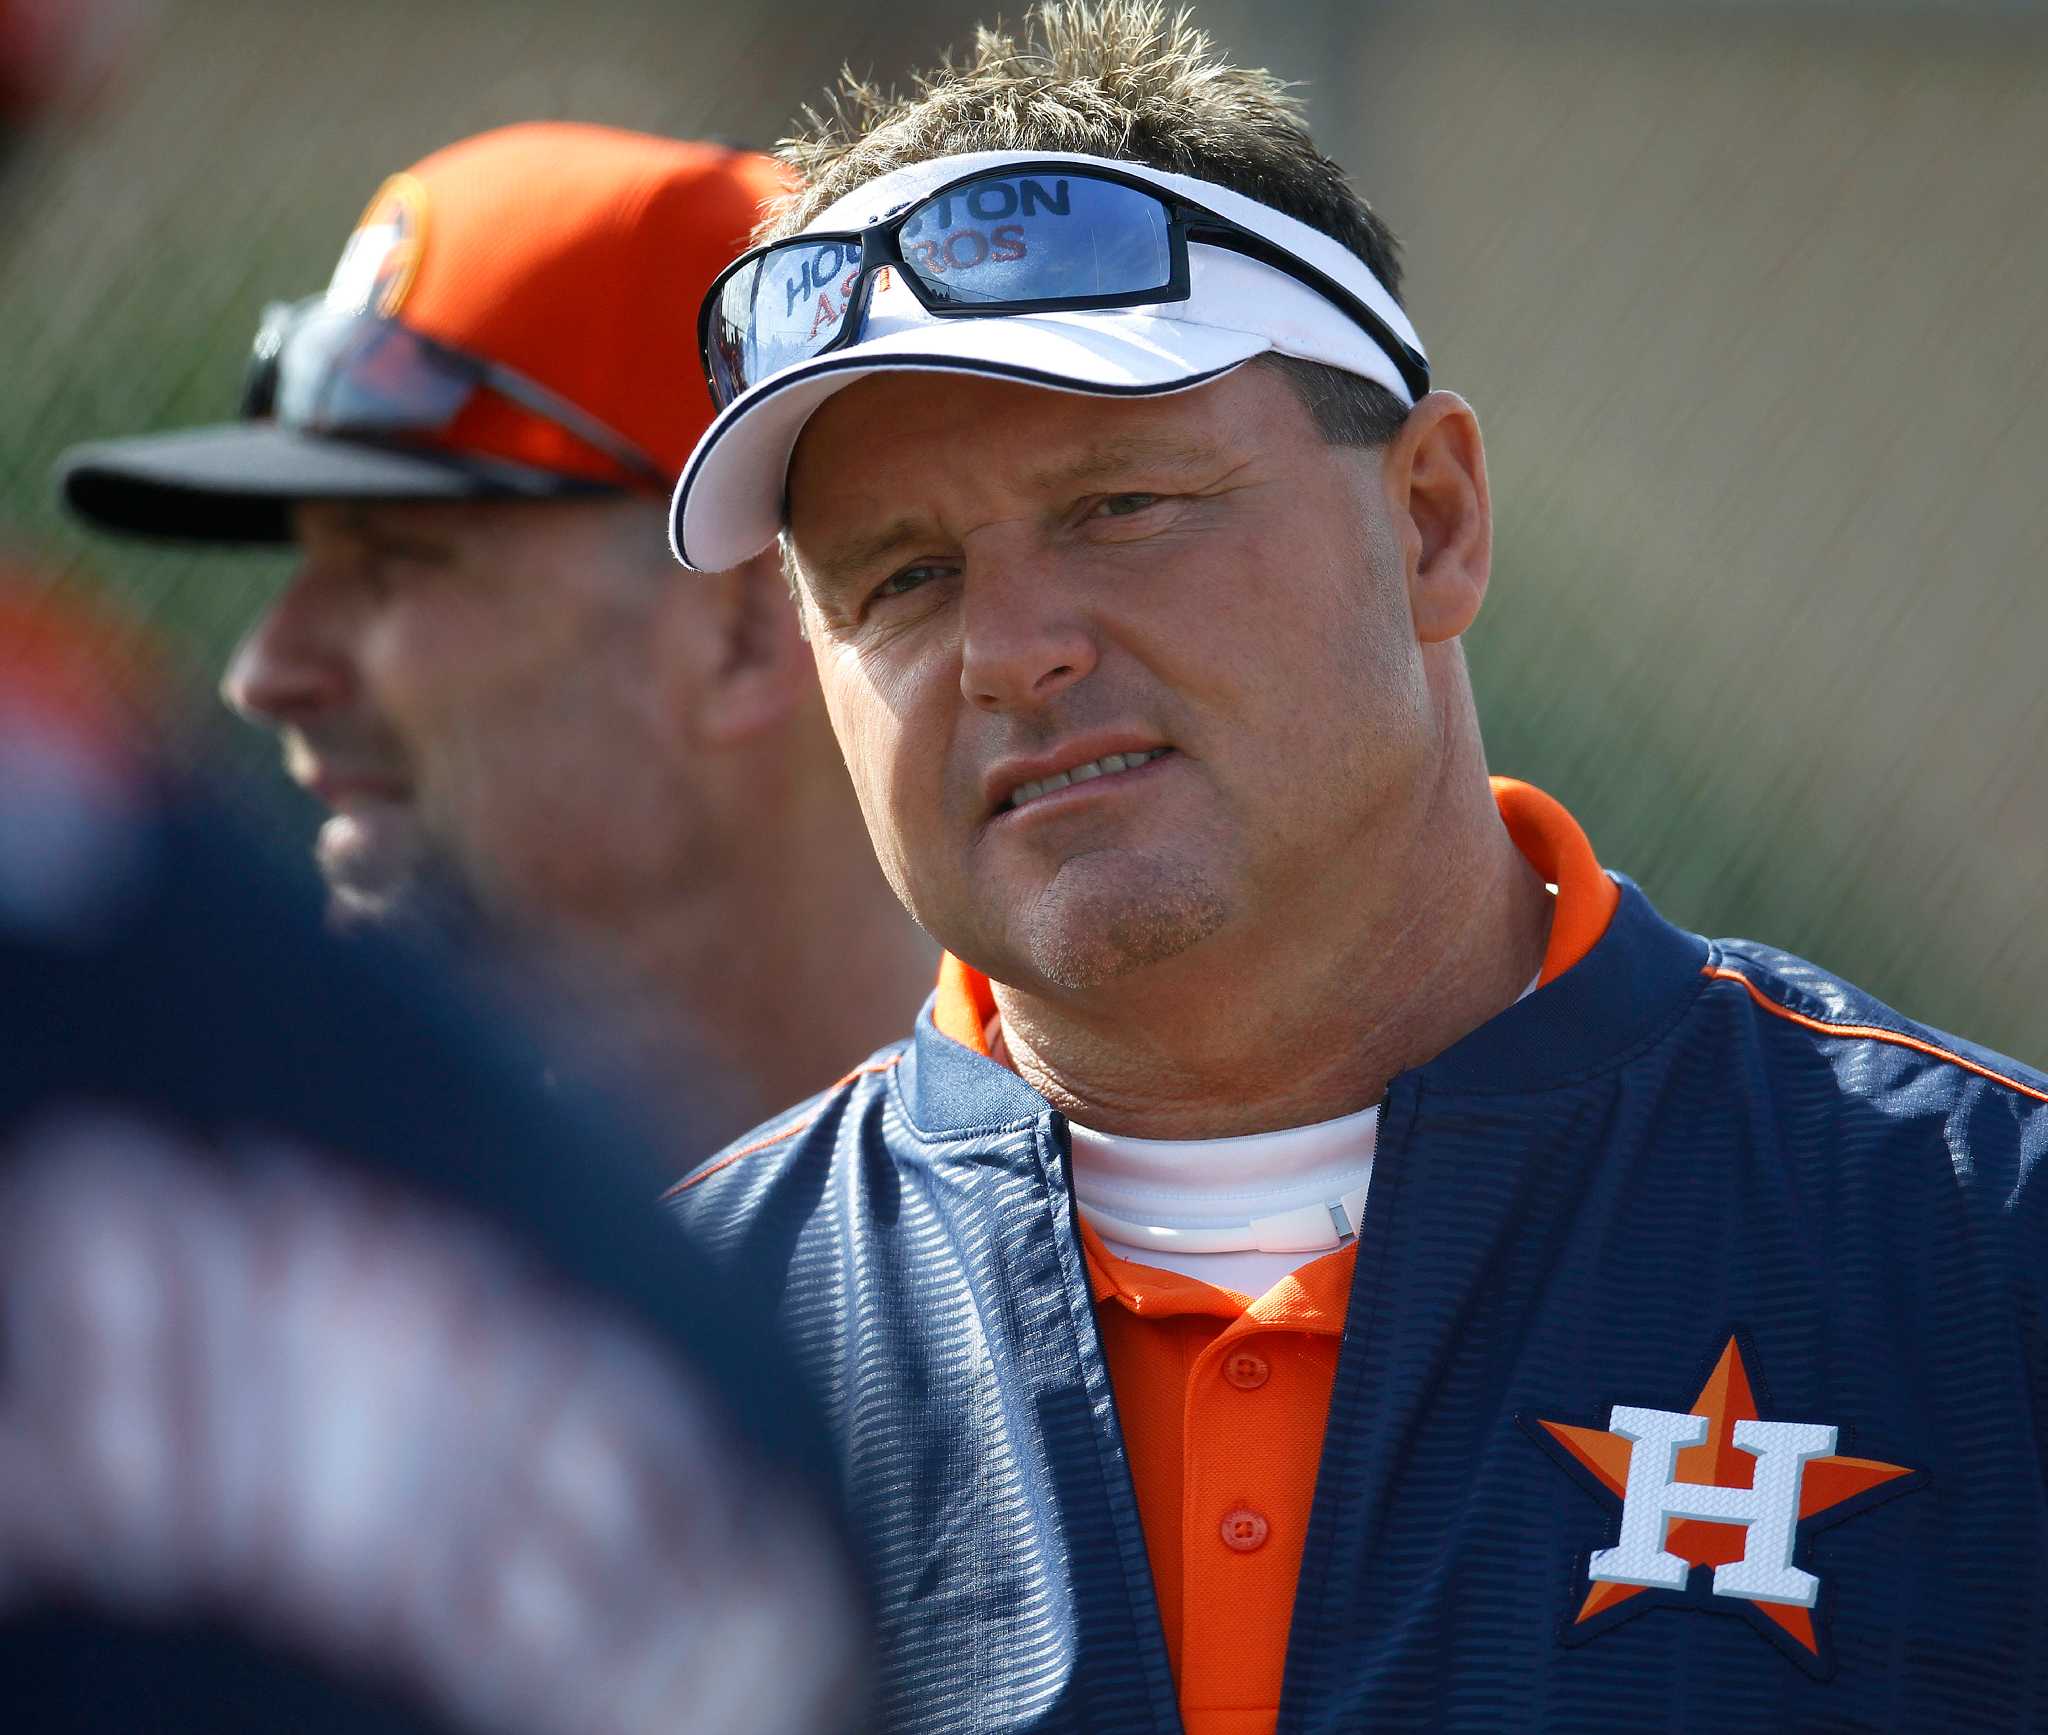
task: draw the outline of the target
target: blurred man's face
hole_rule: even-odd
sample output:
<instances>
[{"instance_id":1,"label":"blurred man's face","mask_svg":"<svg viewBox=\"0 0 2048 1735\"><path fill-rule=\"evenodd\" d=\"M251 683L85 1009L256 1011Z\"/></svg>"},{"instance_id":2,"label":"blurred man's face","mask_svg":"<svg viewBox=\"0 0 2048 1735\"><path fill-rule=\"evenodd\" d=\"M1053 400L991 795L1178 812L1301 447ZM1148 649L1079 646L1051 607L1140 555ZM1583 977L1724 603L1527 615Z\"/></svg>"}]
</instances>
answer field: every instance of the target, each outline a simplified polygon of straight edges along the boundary
<instances>
[{"instance_id":1,"label":"blurred man's face","mask_svg":"<svg viewBox=\"0 0 2048 1735\"><path fill-rule=\"evenodd\" d=\"M790 471L790 536L825 694L884 866L912 911L942 942L999 981L1020 987L1084 989L1172 957L1215 935L1299 945L1303 912L1373 891L1377 836L1414 803L1438 721L1375 452L1331 448L1283 379L1250 366L1204 388L1156 399L1114 400L957 377L876 376L832 398L807 426Z\"/></svg>"},{"instance_id":2,"label":"blurred man's face","mask_svg":"<svg viewBox=\"0 0 2048 1735\"><path fill-rule=\"evenodd\" d=\"M294 515L301 565L232 659L222 689L235 710L280 732L289 773L329 808L316 853L343 915L381 917L433 909L451 891L491 915L597 914L638 877L670 873L676 834L690 816L680 752L653 699L651 616L668 576L656 508L609 502L305 505Z\"/></svg>"}]
</instances>

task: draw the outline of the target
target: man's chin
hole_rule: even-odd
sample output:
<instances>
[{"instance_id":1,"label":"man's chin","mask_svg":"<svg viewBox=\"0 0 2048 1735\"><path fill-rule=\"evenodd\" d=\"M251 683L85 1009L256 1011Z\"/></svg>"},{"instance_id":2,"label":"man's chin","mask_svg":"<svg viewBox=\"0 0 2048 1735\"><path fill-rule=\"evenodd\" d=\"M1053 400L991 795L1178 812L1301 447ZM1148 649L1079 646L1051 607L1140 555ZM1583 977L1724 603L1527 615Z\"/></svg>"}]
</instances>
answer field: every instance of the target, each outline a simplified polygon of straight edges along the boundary
<instances>
[{"instance_id":1,"label":"man's chin","mask_svg":"<svg viewBox=\"0 0 2048 1735\"><path fill-rule=\"evenodd\" d=\"M377 803L335 813L322 824L315 850L316 860L330 893L330 916L336 927L396 930L442 942L470 940L477 926L477 905L455 865L429 841L411 814L395 804Z\"/></svg>"},{"instance_id":2,"label":"man's chin","mask_svg":"<svg viewBox=\"0 0 2048 1735\"><path fill-rule=\"evenodd\" d=\"M1063 989L1082 991L1097 988L1188 952L1228 924L1230 905L1198 867L1183 861L1153 858L1121 865L1123 871L1100 875L1069 865L1020 915L1011 931L1033 971L1044 980Z\"/></svg>"}]
</instances>

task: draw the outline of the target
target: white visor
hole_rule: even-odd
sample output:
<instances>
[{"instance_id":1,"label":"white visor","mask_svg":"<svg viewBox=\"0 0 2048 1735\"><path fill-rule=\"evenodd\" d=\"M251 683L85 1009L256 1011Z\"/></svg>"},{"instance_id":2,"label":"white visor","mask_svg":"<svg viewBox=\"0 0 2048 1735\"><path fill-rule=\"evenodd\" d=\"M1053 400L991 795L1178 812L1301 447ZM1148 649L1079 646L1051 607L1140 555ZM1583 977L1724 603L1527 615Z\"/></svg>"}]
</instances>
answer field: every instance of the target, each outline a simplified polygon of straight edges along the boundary
<instances>
[{"instance_id":1,"label":"white visor","mask_svg":"<svg viewBox=\"0 0 2048 1735\"><path fill-rule=\"evenodd\" d=\"M895 270L876 276L862 330L852 343L769 374L729 404L698 441L672 497L671 546L682 564L700 571L729 570L768 547L782 527L789 460L809 418L825 400L870 374L895 371L962 373L1103 396L1160 395L1197 387L1262 353L1277 352L1375 380L1408 405L1414 398L1397 365L1359 323L1298 278L1233 250L1193 240L1189 246L1189 295L1184 301L1114 309L940 318L928 313ZM1331 278L1368 306L1401 341L1424 353L1405 312L1359 257L1329 235L1221 186L1137 164L1068 152L982 152L920 162L860 187L817 215L803 233L857 231L966 176L1015 162L1061 162L1110 169L1174 192L1275 243Z\"/></svg>"}]
</instances>

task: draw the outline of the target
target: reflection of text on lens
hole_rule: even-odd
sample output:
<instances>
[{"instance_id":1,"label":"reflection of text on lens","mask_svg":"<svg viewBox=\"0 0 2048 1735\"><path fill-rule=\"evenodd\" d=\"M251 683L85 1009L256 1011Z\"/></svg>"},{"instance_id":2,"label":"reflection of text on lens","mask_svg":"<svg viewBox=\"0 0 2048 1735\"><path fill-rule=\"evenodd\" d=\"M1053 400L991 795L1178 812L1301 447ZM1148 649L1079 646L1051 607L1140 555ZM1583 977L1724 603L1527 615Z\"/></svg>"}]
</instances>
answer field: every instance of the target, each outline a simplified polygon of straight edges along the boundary
<instances>
[{"instance_id":1,"label":"reflection of text on lens","mask_svg":"<svg viewBox=\"0 0 2048 1735\"><path fill-rule=\"evenodd\" d=\"M786 298L785 317L791 317L800 300L819 293L849 265L857 268L860 261L860 248L857 242L832 242L819 247L802 258L799 271L784 282Z\"/></svg>"},{"instance_id":2,"label":"reflection of text on lens","mask_svg":"<svg viewBox=\"0 0 2048 1735\"><path fill-rule=\"evenodd\" d=\"M943 275L949 270L969 270L989 260L999 263L1011 263L1025 258L1028 252L1021 225L1007 224L999 226L986 236L971 227L958 230L936 242L930 240L906 241L904 252L907 263L925 273Z\"/></svg>"},{"instance_id":3,"label":"reflection of text on lens","mask_svg":"<svg viewBox=\"0 0 2048 1735\"><path fill-rule=\"evenodd\" d=\"M990 224L1018 214L1029 217L1043 212L1064 217L1071 214L1069 184L1061 179L1049 189L1044 183L1028 177L1020 180L994 180L979 182L966 189L940 195L913 216L901 231L906 240L919 236L928 217L941 232L953 226L955 203L963 204L969 216Z\"/></svg>"}]
</instances>

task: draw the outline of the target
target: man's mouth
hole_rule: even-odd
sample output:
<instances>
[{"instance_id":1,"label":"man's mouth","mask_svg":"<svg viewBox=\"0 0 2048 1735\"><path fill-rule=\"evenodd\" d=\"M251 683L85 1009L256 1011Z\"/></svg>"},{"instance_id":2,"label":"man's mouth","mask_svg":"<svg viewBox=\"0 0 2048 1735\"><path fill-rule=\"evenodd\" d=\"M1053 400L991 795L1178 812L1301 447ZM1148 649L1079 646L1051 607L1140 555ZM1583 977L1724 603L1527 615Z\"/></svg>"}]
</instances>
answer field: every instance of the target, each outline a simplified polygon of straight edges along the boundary
<instances>
[{"instance_id":1,"label":"man's mouth","mask_svg":"<svg viewBox=\"0 0 2048 1735\"><path fill-rule=\"evenodd\" d=\"M1016 788L1004 804L1004 811L1014 810L1073 784L1086 782L1134 769L1166 754L1171 748L1160 747L1136 753L1112 753L1037 781L1027 781Z\"/></svg>"},{"instance_id":2,"label":"man's mouth","mask_svg":"<svg viewBox=\"0 0 2048 1735\"><path fill-rule=\"evenodd\" d=\"M307 788L324 806L336 813L346 813L362 807L402 803L407 795L399 780L379 777L343 776L330 777L320 776L308 783Z\"/></svg>"},{"instance_id":3,"label":"man's mouth","mask_svg":"<svg viewBox=\"0 0 2048 1735\"><path fill-rule=\"evenodd\" d=\"M406 778L389 769L360 763L319 761L303 755L294 757L288 767L294 781L330 809L338 812L362 805L403 802L411 795Z\"/></svg>"},{"instance_id":4,"label":"man's mouth","mask_svg":"<svg viewBox=\"0 0 2048 1735\"><path fill-rule=\"evenodd\" d=\"M339 813L355 808L407 802L413 793L402 758L380 738L351 732L332 731L315 738L294 730L286 730L283 741L285 770L292 780L331 811Z\"/></svg>"}]
</instances>

